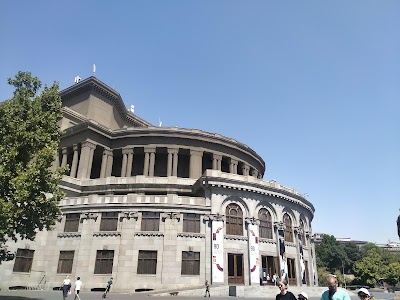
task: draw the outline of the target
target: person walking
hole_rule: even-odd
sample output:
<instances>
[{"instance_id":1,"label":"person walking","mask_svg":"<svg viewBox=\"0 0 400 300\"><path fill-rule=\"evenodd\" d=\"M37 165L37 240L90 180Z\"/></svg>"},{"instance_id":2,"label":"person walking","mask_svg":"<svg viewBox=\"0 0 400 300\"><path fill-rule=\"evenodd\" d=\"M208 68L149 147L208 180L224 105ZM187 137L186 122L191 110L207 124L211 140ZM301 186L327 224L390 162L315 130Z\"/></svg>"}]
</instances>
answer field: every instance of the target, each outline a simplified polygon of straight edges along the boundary
<instances>
[{"instance_id":1,"label":"person walking","mask_svg":"<svg viewBox=\"0 0 400 300\"><path fill-rule=\"evenodd\" d=\"M71 292L71 280L69 279L69 275L67 275L63 281L62 285L63 299L65 300L67 298L68 294L72 293Z\"/></svg>"},{"instance_id":2,"label":"person walking","mask_svg":"<svg viewBox=\"0 0 400 300\"><path fill-rule=\"evenodd\" d=\"M80 277L77 277L77 279L75 283L75 296L74 300L76 299L80 300L80 296L79 295L82 285L82 280L81 282Z\"/></svg>"},{"instance_id":3,"label":"person walking","mask_svg":"<svg viewBox=\"0 0 400 300\"><path fill-rule=\"evenodd\" d=\"M338 289L338 283L337 279L335 275L331 274L327 276L327 282L328 290L327 290L322 294L321 299L322 300L351 300L350 296L349 295L346 291L342 289Z\"/></svg>"},{"instance_id":4,"label":"person walking","mask_svg":"<svg viewBox=\"0 0 400 300\"><path fill-rule=\"evenodd\" d=\"M205 286L206 290L205 288L205 293L204 297L207 297L207 293L209 298L210 296L210 287L207 279L205 282Z\"/></svg>"},{"instance_id":5,"label":"person walking","mask_svg":"<svg viewBox=\"0 0 400 300\"><path fill-rule=\"evenodd\" d=\"M276 300L297 300L294 294L289 291L288 290L288 283L285 279L281 279L278 284L279 290L280 288L280 293L276 295Z\"/></svg>"},{"instance_id":6,"label":"person walking","mask_svg":"<svg viewBox=\"0 0 400 300\"><path fill-rule=\"evenodd\" d=\"M375 300L375 296L374 298L369 291L367 290L369 289L367 289L363 287L364 288L360 288L357 292L357 294L360 300Z\"/></svg>"},{"instance_id":7,"label":"person walking","mask_svg":"<svg viewBox=\"0 0 400 300\"><path fill-rule=\"evenodd\" d=\"M113 278L112 276L108 282L107 281L107 286L103 294L102 298L106 298L107 294L110 290L113 283Z\"/></svg>"}]
</instances>

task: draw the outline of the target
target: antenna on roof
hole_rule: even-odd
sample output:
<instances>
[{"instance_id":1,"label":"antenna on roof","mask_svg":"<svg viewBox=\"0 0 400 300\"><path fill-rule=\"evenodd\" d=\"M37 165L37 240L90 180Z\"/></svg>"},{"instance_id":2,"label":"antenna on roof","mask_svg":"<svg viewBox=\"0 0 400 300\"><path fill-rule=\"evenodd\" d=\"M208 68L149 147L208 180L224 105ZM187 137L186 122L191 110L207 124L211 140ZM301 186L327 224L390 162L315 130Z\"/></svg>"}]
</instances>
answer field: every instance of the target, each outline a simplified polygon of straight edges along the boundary
<instances>
[{"instance_id":1,"label":"antenna on roof","mask_svg":"<svg viewBox=\"0 0 400 300\"><path fill-rule=\"evenodd\" d=\"M95 76L96 70L96 66L97 65L93 64L93 76Z\"/></svg>"},{"instance_id":2,"label":"antenna on roof","mask_svg":"<svg viewBox=\"0 0 400 300\"><path fill-rule=\"evenodd\" d=\"M163 126L162 125L162 122L159 116L159 127Z\"/></svg>"},{"instance_id":3,"label":"antenna on roof","mask_svg":"<svg viewBox=\"0 0 400 300\"><path fill-rule=\"evenodd\" d=\"M131 113L134 113L134 105L131 105L130 110Z\"/></svg>"}]
</instances>

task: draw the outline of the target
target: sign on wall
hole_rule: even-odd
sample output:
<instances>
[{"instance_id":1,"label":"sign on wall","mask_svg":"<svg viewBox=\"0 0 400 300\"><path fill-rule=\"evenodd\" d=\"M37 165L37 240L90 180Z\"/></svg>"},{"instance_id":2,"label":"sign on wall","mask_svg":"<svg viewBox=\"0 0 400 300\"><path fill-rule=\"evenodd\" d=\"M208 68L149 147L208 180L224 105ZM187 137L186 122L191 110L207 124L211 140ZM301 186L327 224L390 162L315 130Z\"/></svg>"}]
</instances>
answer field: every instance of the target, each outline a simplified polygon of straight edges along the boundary
<instances>
[{"instance_id":1,"label":"sign on wall","mask_svg":"<svg viewBox=\"0 0 400 300\"><path fill-rule=\"evenodd\" d=\"M213 220L212 223L212 283L224 283L224 251L223 244L224 238L223 221L217 221Z\"/></svg>"},{"instance_id":2,"label":"sign on wall","mask_svg":"<svg viewBox=\"0 0 400 300\"><path fill-rule=\"evenodd\" d=\"M259 280L260 275L259 258L259 236L258 225L248 224L248 239L249 251L250 273L250 280L251 284L259 284L260 278Z\"/></svg>"},{"instance_id":3,"label":"sign on wall","mask_svg":"<svg viewBox=\"0 0 400 300\"><path fill-rule=\"evenodd\" d=\"M279 242L280 262L281 275L280 278L285 280L288 281L288 272L287 259L285 249L284 230L278 230Z\"/></svg>"},{"instance_id":4,"label":"sign on wall","mask_svg":"<svg viewBox=\"0 0 400 300\"><path fill-rule=\"evenodd\" d=\"M300 265L301 276L301 280L303 284L306 284L306 276L305 267L303 251L302 236L302 234L300 234L298 235L299 247Z\"/></svg>"}]
</instances>

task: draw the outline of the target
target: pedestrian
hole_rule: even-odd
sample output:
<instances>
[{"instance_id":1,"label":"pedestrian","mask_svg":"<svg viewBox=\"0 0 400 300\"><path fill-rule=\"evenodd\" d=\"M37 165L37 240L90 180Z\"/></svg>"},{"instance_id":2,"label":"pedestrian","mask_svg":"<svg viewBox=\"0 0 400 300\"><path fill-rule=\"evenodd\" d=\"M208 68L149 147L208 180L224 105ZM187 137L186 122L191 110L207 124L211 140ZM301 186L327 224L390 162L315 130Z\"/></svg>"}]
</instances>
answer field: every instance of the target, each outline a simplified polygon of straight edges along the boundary
<instances>
[{"instance_id":1,"label":"pedestrian","mask_svg":"<svg viewBox=\"0 0 400 300\"><path fill-rule=\"evenodd\" d=\"M298 294L298 300L308 300L308 294L304 292L300 292L302 293Z\"/></svg>"},{"instance_id":2,"label":"pedestrian","mask_svg":"<svg viewBox=\"0 0 400 300\"><path fill-rule=\"evenodd\" d=\"M288 284L286 280L285 279L281 279L279 282L278 286L280 290L280 293L276 295L276 300L297 300L293 293L292 294L289 290L288 292Z\"/></svg>"},{"instance_id":3,"label":"pedestrian","mask_svg":"<svg viewBox=\"0 0 400 300\"><path fill-rule=\"evenodd\" d=\"M63 299L65 300L67 298L68 294L72 293L71 292L71 280L69 279L69 275L66 275L65 279L63 281L62 285Z\"/></svg>"},{"instance_id":4,"label":"pedestrian","mask_svg":"<svg viewBox=\"0 0 400 300\"><path fill-rule=\"evenodd\" d=\"M275 286L277 285L277 279L278 281L277 276L275 272L272 278L272 281Z\"/></svg>"},{"instance_id":5,"label":"pedestrian","mask_svg":"<svg viewBox=\"0 0 400 300\"><path fill-rule=\"evenodd\" d=\"M207 297L207 293L209 298L210 296L210 287L207 279L205 282L205 289L206 287L205 292L205 296L203 297Z\"/></svg>"},{"instance_id":6,"label":"pedestrian","mask_svg":"<svg viewBox=\"0 0 400 300\"><path fill-rule=\"evenodd\" d=\"M327 282L328 290L327 290L322 294L321 299L322 300L351 300L349 295L346 291L342 289L338 289L338 283L337 279L335 275L331 274L327 276Z\"/></svg>"},{"instance_id":7,"label":"pedestrian","mask_svg":"<svg viewBox=\"0 0 400 300\"><path fill-rule=\"evenodd\" d=\"M113 283L113 277L111 277L109 281L108 280L107 285L102 297L102 298L106 298L107 293L109 292Z\"/></svg>"},{"instance_id":8,"label":"pedestrian","mask_svg":"<svg viewBox=\"0 0 400 300\"><path fill-rule=\"evenodd\" d=\"M360 288L357 292L357 294L360 300L373 300L375 299L368 290L369 289L364 288Z\"/></svg>"},{"instance_id":9,"label":"pedestrian","mask_svg":"<svg viewBox=\"0 0 400 300\"><path fill-rule=\"evenodd\" d=\"M74 300L76 299L80 300L80 296L79 295L82 285L82 280L81 282L80 277L77 277L77 279L75 283L75 296Z\"/></svg>"}]
</instances>

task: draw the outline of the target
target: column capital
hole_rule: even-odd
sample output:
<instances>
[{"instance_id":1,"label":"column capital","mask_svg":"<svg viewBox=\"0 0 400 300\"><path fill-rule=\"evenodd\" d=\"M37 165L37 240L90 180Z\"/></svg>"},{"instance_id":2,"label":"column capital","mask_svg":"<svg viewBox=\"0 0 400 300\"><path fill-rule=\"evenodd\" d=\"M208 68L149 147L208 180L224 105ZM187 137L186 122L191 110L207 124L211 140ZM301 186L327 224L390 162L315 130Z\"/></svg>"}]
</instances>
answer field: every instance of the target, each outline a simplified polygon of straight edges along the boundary
<instances>
[{"instance_id":1,"label":"column capital","mask_svg":"<svg viewBox=\"0 0 400 300\"><path fill-rule=\"evenodd\" d=\"M84 213L82 217L80 218L83 220L88 220L92 219L96 221L98 217L98 213Z\"/></svg>"},{"instance_id":2,"label":"column capital","mask_svg":"<svg viewBox=\"0 0 400 300\"><path fill-rule=\"evenodd\" d=\"M67 154L67 147L63 147L61 148L62 154Z\"/></svg>"},{"instance_id":3,"label":"column capital","mask_svg":"<svg viewBox=\"0 0 400 300\"><path fill-rule=\"evenodd\" d=\"M78 144L73 144L73 151L78 151Z\"/></svg>"},{"instance_id":4,"label":"column capital","mask_svg":"<svg viewBox=\"0 0 400 300\"><path fill-rule=\"evenodd\" d=\"M82 147L87 147L91 149L95 149L96 148L96 144L90 141L85 141L81 143Z\"/></svg>"},{"instance_id":5,"label":"column capital","mask_svg":"<svg viewBox=\"0 0 400 300\"><path fill-rule=\"evenodd\" d=\"M231 164L238 165L238 160L234 159L235 158L231 158L229 159Z\"/></svg>"},{"instance_id":6,"label":"column capital","mask_svg":"<svg viewBox=\"0 0 400 300\"><path fill-rule=\"evenodd\" d=\"M297 227L295 227L293 228L295 233L297 233L299 235L303 235L303 229L299 226Z\"/></svg>"},{"instance_id":7,"label":"column capital","mask_svg":"<svg viewBox=\"0 0 400 300\"><path fill-rule=\"evenodd\" d=\"M190 155L195 156L201 156L202 158L203 154L203 151L194 149L190 149Z\"/></svg>"},{"instance_id":8,"label":"column capital","mask_svg":"<svg viewBox=\"0 0 400 300\"><path fill-rule=\"evenodd\" d=\"M145 147L144 149L144 153L155 153L156 151L156 147L154 146L150 147Z\"/></svg>"},{"instance_id":9,"label":"column capital","mask_svg":"<svg viewBox=\"0 0 400 300\"><path fill-rule=\"evenodd\" d=\"M136 220L138 219L138 212L136 211L133 211L129 212L122 212L120 215L119 220L120 222L123 221L124 218L128 219L128 220L132 218Z\"/></svg>"},{"instance_id":10,"label":"column capital","mask_svg":"<svg viewBox=\"0 0 400 300\"><path fill-rule=\"evenodd\" d=\"M105 148L103 152L103 155L112 156L113 156L113 151L111 149L107 149Z\"/></svg>"},{"instance_id":11,"label":"column capital","mask_svg":"<svg viewBox=\"0 0 400 300\"><path fill-rule=\"evenodd\" d=\"M175 219L179 221L180 221L181 217L181 214L179 213L172 212L168 212L166 213L162 213L161 216L162 221L165 221L165 219Z\"/></svg>"},{"instance_id":12,"label":"column capital","mask_svg":"<svg viewBox=\"0 0 400 300\"><path fill-rule=\"evenodd\" d=\"M284 230L285 228L285 224L281 221L279 222L274 222L274 227L278 229L279 230Z\"/></svg>"},{"instance_id":13,"label":"column capital","mask_svg":"<svg viewBox=\"0 0 400 300\"><path fill-rule=\"evenodd\" d=\"M133 148L122 148L122 154L133 154L134 152Z\"/></svg>"},{"instance_id":14,"label":"column capital","mask_svg":"<svg viewBox=\"0 0 400 300\"><path fill-rule=\"evenodd\" d=\"M213 154L213 159L220 160L222 160L222 155L217 154Z\"/></svg>"},{"instance_id":15,"label":"column capital","mask_svg":"<svg viewBox=\"0 0 400 300\"><path fill-rule=\"evenodd\" d=\"M204 215L203 219L205 220L212 221L225 221L225 216L218 213L216 214L214 214Z\"/></svg>"},{"instance_id":16,"label":"column capital","mask_svg":"<svg viewBox=\"0 0 400 300\"><path fill-rule=\"evenodd\" d=\"M245 221L247 224L258 225L260 224L260 220L254 217L247 217L246 216Z\"/></svg>"},{"instance_id":17,"label":"column capital","mask_svg":"<svg viewBox=\"0 0 400 300\"><path fill-rule=\"evenodd\" d=\"M168 153L174 154L178 154L179 150L179 148L167 148Z\"/></svg>"}]
</instances>

